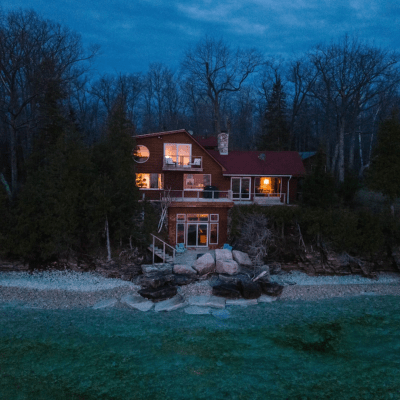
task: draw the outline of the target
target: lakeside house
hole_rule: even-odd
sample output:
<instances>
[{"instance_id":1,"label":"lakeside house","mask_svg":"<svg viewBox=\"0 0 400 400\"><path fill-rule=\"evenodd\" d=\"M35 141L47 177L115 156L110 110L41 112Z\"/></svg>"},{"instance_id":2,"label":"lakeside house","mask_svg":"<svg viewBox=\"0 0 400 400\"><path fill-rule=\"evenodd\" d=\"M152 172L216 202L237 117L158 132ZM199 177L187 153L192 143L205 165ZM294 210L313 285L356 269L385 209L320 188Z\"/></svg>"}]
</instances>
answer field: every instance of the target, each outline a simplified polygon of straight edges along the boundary
<instances>
[{"instance_id":1,"label":"lakeside house","mask_svg":"<svg viewBox=\"0 0 400 400\"><path fill-rule=\"evenodd\" d=\"M181 243L185 247L218 249L227 241L228 211L236 204L285 205L293 203L297 195L298 180L306 173L299 153L294 151L228 151L229 133L221 132L217 138L194 138L186 129L141 135L135 137L137 145L134 151L134 159L136 163L136 184L141 192L143 199L162 202L167 209L168 235L169 245L174 246Z\"/></svg>"}]
</instances>

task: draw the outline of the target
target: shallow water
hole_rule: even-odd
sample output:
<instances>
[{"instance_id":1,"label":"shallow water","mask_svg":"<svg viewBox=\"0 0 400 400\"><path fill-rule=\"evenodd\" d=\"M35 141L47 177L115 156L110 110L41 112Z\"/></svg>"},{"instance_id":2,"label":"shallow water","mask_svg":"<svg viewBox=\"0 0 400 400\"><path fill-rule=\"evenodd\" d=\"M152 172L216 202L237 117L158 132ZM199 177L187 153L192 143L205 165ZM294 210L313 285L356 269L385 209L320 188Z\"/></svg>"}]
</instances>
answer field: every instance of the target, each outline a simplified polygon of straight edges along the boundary
<instances>
[{"instance_id":1,"label":"shallow water","mask_svg":"<svg viewBox=\"0 0 400 400\"><path fill-rule=\"evenodd\" d=\"M386 296L365 296L346 299L332 299L316 302L284 301L244 308L229 307L215 315L187 315L181 310L169 313L144 313L122 309L98 310L87 309L67 310L48 310L28 309L17 303L0 305L0 399L156 399L391 399L400 399L400 306L398 297Z\"/></svg>"}]
</instances>

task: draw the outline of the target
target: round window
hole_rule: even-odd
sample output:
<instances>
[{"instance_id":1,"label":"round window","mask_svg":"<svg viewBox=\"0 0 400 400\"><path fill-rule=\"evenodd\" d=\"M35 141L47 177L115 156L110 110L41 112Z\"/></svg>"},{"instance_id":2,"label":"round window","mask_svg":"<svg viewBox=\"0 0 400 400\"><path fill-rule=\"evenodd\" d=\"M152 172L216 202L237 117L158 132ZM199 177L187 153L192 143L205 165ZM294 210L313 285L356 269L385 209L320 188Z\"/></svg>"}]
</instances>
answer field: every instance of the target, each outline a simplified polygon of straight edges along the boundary
<instances>
[{"instance_id":1,"label":"round window","mask_svg":"<svg viewBox=\"0 0 400 400\"><path fill-rule=\"evenodd\" d=\"M135 149L133 151L133 157L136 163L143 163L147 161L149 159L150 153L147 147L143 145L137 145Z\"/></svg>"}]
</instances>

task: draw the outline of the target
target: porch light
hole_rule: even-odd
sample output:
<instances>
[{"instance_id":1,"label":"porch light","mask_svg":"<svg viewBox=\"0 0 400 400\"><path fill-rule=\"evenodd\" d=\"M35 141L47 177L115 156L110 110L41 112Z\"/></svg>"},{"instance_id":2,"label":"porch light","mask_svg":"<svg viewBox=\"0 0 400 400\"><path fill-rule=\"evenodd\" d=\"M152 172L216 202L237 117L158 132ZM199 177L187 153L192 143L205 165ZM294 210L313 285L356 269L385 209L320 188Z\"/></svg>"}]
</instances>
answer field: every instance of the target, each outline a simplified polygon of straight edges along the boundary
<instances>
[{"instance_id":1,"label":"porch light","mask_svg":"<svg viewBox=\"0 0 400 400\"><path fill-rule=\"evenodd\" d=\"M263 183L265 184L263 185L268 185L270 182L268 178L264 179Z\"/></svg>"}]
</instances>

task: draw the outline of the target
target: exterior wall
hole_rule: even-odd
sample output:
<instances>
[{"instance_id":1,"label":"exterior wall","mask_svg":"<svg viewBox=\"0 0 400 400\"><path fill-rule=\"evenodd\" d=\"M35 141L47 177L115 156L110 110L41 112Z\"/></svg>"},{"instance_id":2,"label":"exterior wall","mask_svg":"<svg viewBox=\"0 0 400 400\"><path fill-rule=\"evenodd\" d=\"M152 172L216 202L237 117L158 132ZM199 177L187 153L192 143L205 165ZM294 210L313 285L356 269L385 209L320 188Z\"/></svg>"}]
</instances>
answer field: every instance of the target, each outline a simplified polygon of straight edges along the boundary
<instances>
[{"instance_id":1,"label":"exterior wall","mask_svg":"<svg viewBox=\"0 0 400 400\"><path fill-rule=\"evenodd\" d=\"M174 203L174 205L170 206L168 210L168 231L170 245L175 246L176 244L176 234L177 214L219 214L219 233L218 244L208 244L210 249L220 248L227 242L228 212L233 205L232 203L227 207L226 205L214 206L207 206L197 203L180 203Z\"/></svg>"},{"instance_id":2,"label":"exterior wall","mask_svg":"<svg viewBox=\"0 0 400 400\"><path fill-rule=\"evenodd\" d=\"M297 198L297 194L298 178L296 177L292 177L289 182L289 204L293 204L296 200ZM289 179L288 177L284 177L283 179L282 177L282 193L286 193L286 204L287 202L287 184Z\"/></svg>"},{"instance_id":3,"label":"exterior wall","mask_svg":"<svg viewBox=\"0 0 400 400\"><path fill-rule=\"evenodd\" d=\"M172 134L148 137L136 137L136 141L137 145L145 145L149 150L150 156L147 162L143 163L135 163L137 173L164 173L164 189L183 190L183 175L189 173L196 174L197 172L182 169L182 171L163 171L164 143L185 143L192 145L192 157L201 155L203 164L203 170L197 173L204 174L211 174L211 185L216 186L219 190L224 191L230 190L230 178L224 177L222 173L222 167L215 161L211 157L208 153L185 133L176 133ZM160 190L148 190L140 190L145 193L146 197L153 200L160 200Z\"/></svg>"}]
</instances>

